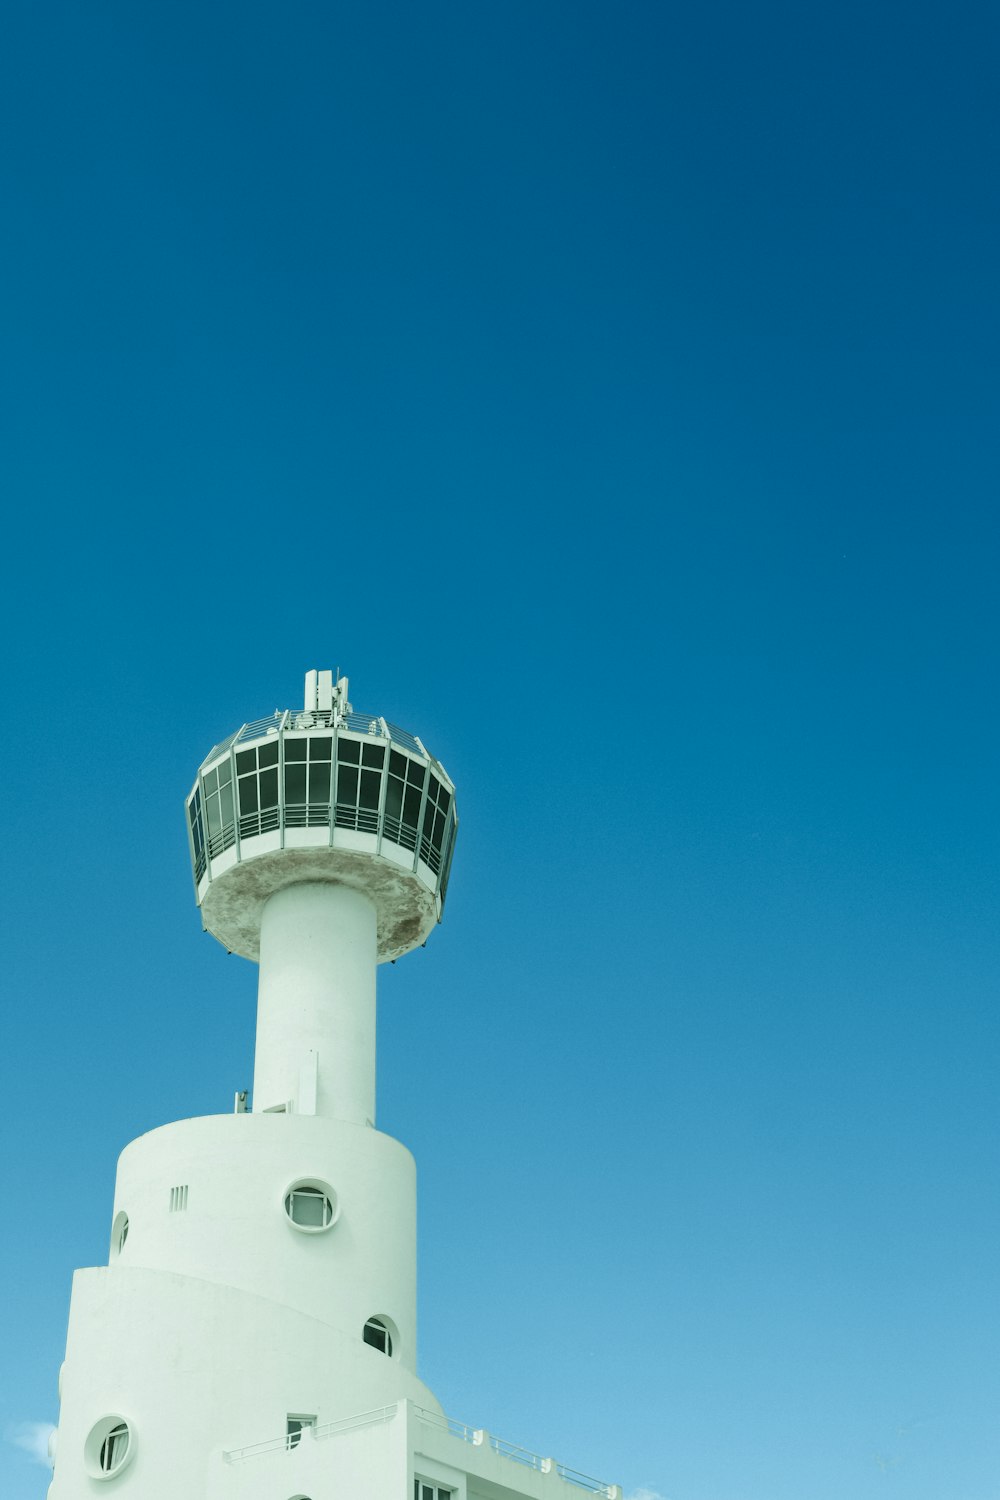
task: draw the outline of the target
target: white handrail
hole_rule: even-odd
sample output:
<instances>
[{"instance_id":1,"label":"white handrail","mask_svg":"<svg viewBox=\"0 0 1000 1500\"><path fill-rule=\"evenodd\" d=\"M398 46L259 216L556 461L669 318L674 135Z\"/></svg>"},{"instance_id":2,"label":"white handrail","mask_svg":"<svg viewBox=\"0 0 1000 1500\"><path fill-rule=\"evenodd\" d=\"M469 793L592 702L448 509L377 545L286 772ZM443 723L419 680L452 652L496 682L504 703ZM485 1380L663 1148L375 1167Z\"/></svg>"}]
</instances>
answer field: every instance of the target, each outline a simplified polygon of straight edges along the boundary
<instances>
[{"instance_id":1,"label":"white handrail","mask_svg":"<svg viewBox=\"0 0 1000 1500\"><path fill-rule=\"evenodd\" d=\"M224 1462L232 1463L259 1456L265 1453L298 1447L301 1441L308 1439L322 1441L347 1431L390 1421L397 1414L398 1403L315 1426L306 1426L291 1439L289 1434L233 1450L223 1451Z\"/></svg>"},{"instance_id":2,"label":"white handrail","mask_svg":"<svg viewBox=\"0 0 1000 1500\"><path fill-rule=\"evenodd\" d=\"M553 1470L566 1482L611 1500L621 1496L619 1488L570 1468L520 1446L459 1421L415 1406L413 1411L422 1421L440 1428L467 1443L478 1445L486 1439L491 1449L500 1456L539 1472L549 1472Z\"/></svg>"}]
</instances>

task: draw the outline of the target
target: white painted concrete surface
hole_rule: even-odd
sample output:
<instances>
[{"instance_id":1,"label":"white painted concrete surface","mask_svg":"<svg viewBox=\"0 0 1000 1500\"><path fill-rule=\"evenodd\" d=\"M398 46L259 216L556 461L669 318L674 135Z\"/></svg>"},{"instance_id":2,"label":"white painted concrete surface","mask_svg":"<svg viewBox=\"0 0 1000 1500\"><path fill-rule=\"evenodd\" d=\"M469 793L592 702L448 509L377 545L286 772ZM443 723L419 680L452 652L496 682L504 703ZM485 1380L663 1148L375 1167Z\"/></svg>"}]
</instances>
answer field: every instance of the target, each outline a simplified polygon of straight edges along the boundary
<instances>
[{"instance_id":1,"label":"white painted concrete surface","mask_svg":"<svg viewBox=\"0 0 1000 1500\"><path fill-rule=\"evenodd\" d=\"M376 907L361 892L336 884L304 883L277 890L264 905L260 934L260 959L253 1106L256 1113L298 1098L300 1071L310 1051L318 1060L317 1115L373 1125L375 1116L375 994L377 958Z\"/></svg>"}]
</instances>

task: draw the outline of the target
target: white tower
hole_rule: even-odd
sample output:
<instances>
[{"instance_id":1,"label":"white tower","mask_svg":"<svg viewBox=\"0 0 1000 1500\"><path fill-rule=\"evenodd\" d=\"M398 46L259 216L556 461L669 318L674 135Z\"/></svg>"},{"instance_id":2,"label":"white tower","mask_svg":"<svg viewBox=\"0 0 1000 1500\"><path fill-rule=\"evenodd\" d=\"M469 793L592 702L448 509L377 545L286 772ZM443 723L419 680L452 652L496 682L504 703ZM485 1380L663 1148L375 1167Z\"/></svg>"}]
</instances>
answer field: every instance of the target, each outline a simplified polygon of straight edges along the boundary
<instances>
[{"instance_id":1,"label":"white tower","mask_svg":"<svg viewBox=\"0 0 1000 1500\"><path fill-rule=\"evenodd\" d=\"M477 1429L449 1420L416 1374L415 1169L406 1148L375 1129L375 967L422 945L441 915L457 827L453 784L419 739L381 718L352 712L345 679L310 671L303 708L244 725L208 754L186 804L195 886L204 926L228 949L258 962L260 970L252 1113L239 1093L232 1114L182 1121L153 1131L128 1145L118 1163L109 1266L76 1272L60 1387L61 1409L51 1500L75 1500L116 1491L139 1500L247 1500L506 1500L520 1495L559 1500L567 1485L611 1496L621 1493L542 1457L527 1455Z\"/></svg>"}]
</instances>

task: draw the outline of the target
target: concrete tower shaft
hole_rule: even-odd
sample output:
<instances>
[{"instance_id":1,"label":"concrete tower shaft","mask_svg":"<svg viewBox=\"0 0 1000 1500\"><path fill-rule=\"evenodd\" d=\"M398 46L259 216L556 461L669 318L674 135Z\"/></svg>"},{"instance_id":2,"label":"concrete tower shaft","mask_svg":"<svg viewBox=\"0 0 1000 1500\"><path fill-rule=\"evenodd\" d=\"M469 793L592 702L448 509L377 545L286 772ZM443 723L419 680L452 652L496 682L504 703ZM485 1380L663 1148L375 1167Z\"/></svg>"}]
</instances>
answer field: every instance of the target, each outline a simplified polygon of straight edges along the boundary
<instances>
[{"instance_id":1,"label":"concrete tower shaft","mask_svg":"<svg viewBox=\"0 0 1000 1500\"><path fill-rule=\"evenodd\" d=\"M262 915L253 1101L255 1110L285 1109L372 1125L375 1117L375 1050L377 935L377 908L365 894L348 886L313 881L280 888L265 903Z\"/></svg>"}]
</instances>

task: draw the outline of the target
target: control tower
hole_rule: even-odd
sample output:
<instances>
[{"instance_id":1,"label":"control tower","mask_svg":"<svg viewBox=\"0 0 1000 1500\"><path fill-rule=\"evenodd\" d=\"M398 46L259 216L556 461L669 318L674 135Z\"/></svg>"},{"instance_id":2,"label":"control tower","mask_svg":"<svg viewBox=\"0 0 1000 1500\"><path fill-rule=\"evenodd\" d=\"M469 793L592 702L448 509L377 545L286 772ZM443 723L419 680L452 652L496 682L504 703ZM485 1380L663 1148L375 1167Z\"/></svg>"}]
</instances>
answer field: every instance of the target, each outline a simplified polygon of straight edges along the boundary
<instances>
[{"instance_id":1,"label":"control tower","mask_svg":"<svg viewBox=\"0 0 1000 1500\"><path fill-rule=\"evenodd\" d=\"M458 823L453 783L419 738L377 716L353 712L345 678L313 670L306 675L304 707L245 724L210 750L185 805L196 898L206 932L259 966L253 1093L236 1092L233 1112L167 1124L129 1144L118 1161L108 1266L75 1273L49 1500L76 1500L118 1492L135 1500L411 1500L562 1500L583 1489L620 1500L620 1491L449 1418L416 1374L416 1193L414 1160L403 1146L375 1129L375 986L377 966L424 944L442 914Z\"/></svg>"}]
</instances>

